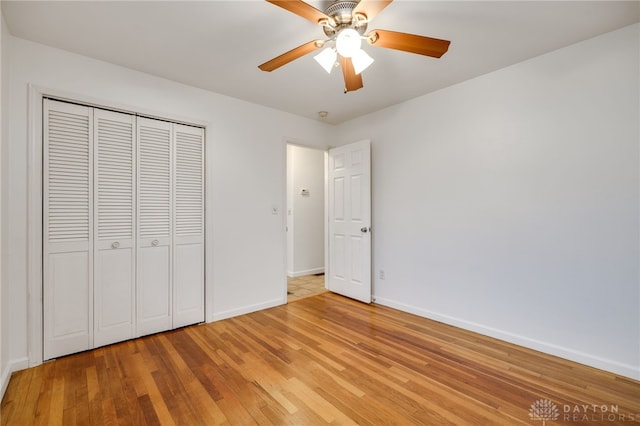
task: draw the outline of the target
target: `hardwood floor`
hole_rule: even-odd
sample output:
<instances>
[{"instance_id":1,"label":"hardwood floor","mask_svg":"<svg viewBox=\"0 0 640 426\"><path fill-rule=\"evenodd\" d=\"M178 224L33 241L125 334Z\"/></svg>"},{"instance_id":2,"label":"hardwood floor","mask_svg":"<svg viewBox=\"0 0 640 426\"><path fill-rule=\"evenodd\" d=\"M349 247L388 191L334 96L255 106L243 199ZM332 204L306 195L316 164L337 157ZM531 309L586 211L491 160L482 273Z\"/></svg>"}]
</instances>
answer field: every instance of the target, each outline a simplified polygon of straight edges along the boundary
<instances>
[{"instance_id":1,"label":"hardwood floor","mask_svg":"<svg viewBox=\"0 0 640 426\"><path fill-rule=\"evenodd\" d=\"M640 424L640 382L638 382L377 305L368 306L327 292L290 304L218 322L184 328L65 357L13 375L1 406L1 425L56 424L72 425L131 424L204 425L293 424L298 425L341 424L381 425L385 424L478 425L546 424ZM531 413L538 413L538 420L529 418Z\"/></svg>"},{"instance_id":2,"label":"hardwood floor","mask_svg":"<svg viewBox=\"0 0 640 426\"><path fill-rule=\"evenodd\" d=\"M325 278L324 274L316 274L312 275L308 275L296 277L287 277L288 287L288 302L296 301L308 297L320 294L326 292L325 283Z\"/></svg>"}]
</instances>

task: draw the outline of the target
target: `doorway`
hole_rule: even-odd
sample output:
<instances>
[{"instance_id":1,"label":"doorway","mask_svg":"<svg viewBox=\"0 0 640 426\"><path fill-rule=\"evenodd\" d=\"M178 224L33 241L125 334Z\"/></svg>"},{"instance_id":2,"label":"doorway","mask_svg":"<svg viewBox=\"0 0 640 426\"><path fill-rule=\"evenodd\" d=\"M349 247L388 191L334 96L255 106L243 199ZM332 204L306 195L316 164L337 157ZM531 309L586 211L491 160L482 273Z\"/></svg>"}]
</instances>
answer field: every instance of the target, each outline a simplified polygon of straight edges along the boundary
<instances>
[{"instance_id":1,"label":"doorway","mask_svg":"<svg viewBox=\"0 0 640 426\"><path fill-rule=\"evenodd\" d=\"M291 302L327 291L325 280L325 193L326 151L293 144L287 144L287 202L286 206L287 230L287 301Z\"/></svg>"}]
</instances>

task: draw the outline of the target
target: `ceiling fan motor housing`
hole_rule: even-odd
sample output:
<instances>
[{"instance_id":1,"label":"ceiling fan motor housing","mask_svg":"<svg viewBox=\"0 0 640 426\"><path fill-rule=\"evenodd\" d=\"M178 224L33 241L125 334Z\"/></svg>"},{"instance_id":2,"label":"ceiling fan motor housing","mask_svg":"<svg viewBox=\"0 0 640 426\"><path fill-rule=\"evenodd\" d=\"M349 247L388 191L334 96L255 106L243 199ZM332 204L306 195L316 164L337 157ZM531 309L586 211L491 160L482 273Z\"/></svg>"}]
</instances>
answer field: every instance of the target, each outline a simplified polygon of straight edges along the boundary
<instances>
[{"instance_id":1,"label":"ceiling fan motor housing","mask_svg":"<svg viewBox=\"0 0 640 426\"><path fill-rule=\"evenodd\" d=\"M366 20L362 20L354 19L353 11L359 2L357 1L351 1L337 0L326 8L325 14L333 19L336 25L334 26L323 26L324 33L329 37L332 37L341 30L347 28L352 28L357 31L362 36L366 30L367 26Z\"/></svg>"}]
</instances>

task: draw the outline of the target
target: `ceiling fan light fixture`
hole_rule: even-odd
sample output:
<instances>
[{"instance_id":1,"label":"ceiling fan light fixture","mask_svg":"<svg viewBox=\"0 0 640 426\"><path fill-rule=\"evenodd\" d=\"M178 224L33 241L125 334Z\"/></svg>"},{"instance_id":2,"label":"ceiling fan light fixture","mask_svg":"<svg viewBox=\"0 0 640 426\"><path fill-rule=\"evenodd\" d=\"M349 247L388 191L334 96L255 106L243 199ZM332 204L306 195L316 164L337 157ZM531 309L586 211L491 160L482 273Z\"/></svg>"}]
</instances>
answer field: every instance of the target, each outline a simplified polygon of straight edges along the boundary
<instances>
[{"instance_id":1,"label":"ceiling fan light fixture","mask_svg":"<svg viewBox=\"0 0 640 426\"><path fill-rule=\"evenodd\" d=\"M336 39L336 48L338 52L342 57L349 58L353 56L361 47L361 37L359 33L355 30L351 28L347 28L340 31Z\"/></svg>"},{"instance_id":2,"label":"ceiling fan light fixture","mask_svg":"<svg viewBox=\"0 0 640 426\"><path fill-rule=\"evenodd\" d=\"M351 58L355 73L359 74L371 65L374 61L374 59L366 53L363 49L359 49Z\"/></svg>"},{"instance_id":3,"label":"ceiling fan light fixture","mask_svg":"<svg viewBox=\"0 0 640 426\"><path fill-rule=\"evenodd\" d=\"M320 52L320 53L314 56L314 59L324 68L326 72L330 74L333 68L337 58L337 54L335 48L329 47Z\"/></svg>"}]
</instances>

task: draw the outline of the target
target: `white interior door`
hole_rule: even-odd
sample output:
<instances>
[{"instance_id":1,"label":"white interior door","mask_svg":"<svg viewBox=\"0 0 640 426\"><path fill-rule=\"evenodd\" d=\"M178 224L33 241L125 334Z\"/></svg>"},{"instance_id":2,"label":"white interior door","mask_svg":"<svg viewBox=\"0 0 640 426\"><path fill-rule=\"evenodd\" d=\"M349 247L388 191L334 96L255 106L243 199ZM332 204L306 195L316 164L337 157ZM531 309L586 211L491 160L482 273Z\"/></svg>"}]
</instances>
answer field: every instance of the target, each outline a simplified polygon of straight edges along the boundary
<instances>
[{"instance_id":1,"label":"white interior door","mask_svg":"<svg viewBox=\"0 0 640 426\"><path fill-rule=\"evenodd\" d=\"M172 213L173 207L172 180L172 140L171 123L144 118L138 118L138 238L137 267L137 335L144 335L171 329L172 325L171 307L172 299Z\"/></svg>"},{"instance_id":2,"label":"white interior door","mask_svg":"<svg viewBox=\"0 0 640 426\"><path fill-rule=\"evenodd\" d=\"M370 142L366 140L329 150L328 190L329 250L328 280L330 291L367 303L371 302L371 183Z\"/></svg>"},{"instance_id":3,"label":"white interior door","mask_svg":"<svg viewBox=\"0 0 640 426\"><path fill-rule=\"evenodd\" d=\"M174 189L175 199L174 216L173 309L173 327L176 328L204 321L204 156L204 129L185 125L173 124L175 147L175 182Z\"/></svg>"},{"instance_id":4,"label":"white interior door","mask_svg":"<svg viewBox=\"0 0 640 426\"><path fill-rule=\"evenodd\" d=\"M58 356L89 349L93 344L93 260L93 209L92 205L93 193L92 168L93 131L92 110L86 107L45 99L43 111L44 138L43 203L43 322L44 332L43 359L48 360Z\"/></svg>"},{"instance_id":5,"label":"white interior door","mask_svg":"<svg viewBox=\"0 0 640 426\"><path fill-rule=\"evenodd\" d=\"M135 188L135 115L94 109L94 181L95 187L94 209L95 213L94 256L94 347L101 346L135 337L135 303L135 248L134 244Z\"/></svg>"}]
</instances>

